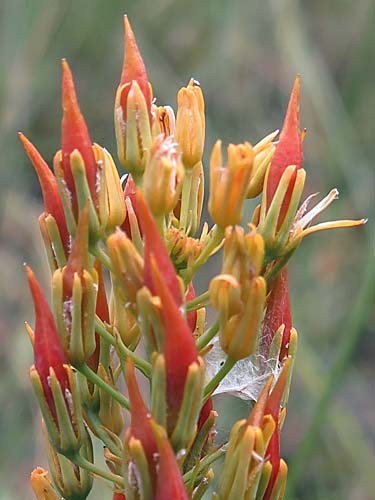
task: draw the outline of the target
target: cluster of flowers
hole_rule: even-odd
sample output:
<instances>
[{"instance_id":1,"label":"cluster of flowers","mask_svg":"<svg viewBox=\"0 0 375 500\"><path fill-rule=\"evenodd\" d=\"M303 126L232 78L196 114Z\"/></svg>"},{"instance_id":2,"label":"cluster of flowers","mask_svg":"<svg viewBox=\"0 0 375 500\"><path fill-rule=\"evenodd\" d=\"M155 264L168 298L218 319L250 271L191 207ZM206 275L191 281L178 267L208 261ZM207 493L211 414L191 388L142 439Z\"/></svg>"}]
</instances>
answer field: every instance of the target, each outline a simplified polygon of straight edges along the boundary
<instances>
[{"instance_id":1,"label":"cluster of flowers","mask_svg":"<svg viewBox=\"0 0 375 500\"><path fill-rule=\"evenodd\" d=\"M39 222L52 274L52 306L51 310L30 267L25 268L35 307L35 328L26 325L34 349L35 361L29 373L42 413L53 485L48 472L38 466L31 475L32 488L39 500L84 499L89 495L95 475L111 482L113 499L199 500L211 487L213 499L282 499L287 479L287 465L280 457L279 435L284 420L297 339L292 323L288 293L287 262L305 235L324 229L362 224L364 220L331 222L311 226L311 222L338 196L334 189L308 212L310 197L299 207L305 179L302 158L302 136L299 124L299 77L295 80L283 126L277 143L277 130L253 146L249 143L227 146L227 160L223 159L221 141L215 143L210 159L208 211L215 225L201 224L204 189L203 151L205 135L204 99L199 84L194 80L179 90L176 119L172 107L155 105L151 86L129 22L125 16L125 57L114 112L119 162L128 173L124 189L111 154L104 148L92 142L77 99L69 63L62 61L62 144L54 159L54 174L24 134L19 136L39 178L45 204ZM232 429L228 443L215 444L215 417L212 395L237 362L256 354L261 372L272 358L279 368L267 377L248 418L238 421ZM193 285L194 274L223 247L222 272L211 280L209 290L196 297ZM215 342L219 342L225 360L209 380L204 363ZM241 224L245 199L262 197L245 229ZM94 464L92 438L104 443L105 471ZM213 463L222 457L225 463L220 479L214 483ZM210 304L217 312L216 319L207 327L205 313ZM147 402L138 384L150 387Z\"/></svg>"}]
</instances>

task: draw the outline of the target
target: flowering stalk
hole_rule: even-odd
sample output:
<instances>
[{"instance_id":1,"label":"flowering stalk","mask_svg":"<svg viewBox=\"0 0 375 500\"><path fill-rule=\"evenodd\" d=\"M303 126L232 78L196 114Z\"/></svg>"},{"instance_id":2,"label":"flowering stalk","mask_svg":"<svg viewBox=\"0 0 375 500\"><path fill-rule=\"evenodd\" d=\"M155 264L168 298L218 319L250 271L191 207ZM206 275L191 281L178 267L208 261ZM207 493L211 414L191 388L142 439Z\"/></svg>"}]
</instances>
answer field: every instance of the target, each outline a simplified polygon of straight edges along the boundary
<instances>
[{"instance_id":1,"label":"flowering stalk","mask_svg":"<svg viewBox=\"0 0 375 500\"><path fill-rule=\"evenodd\" d=\"M195 79L178 91L176 120L172 107L156 105L146 69L129 22L125 16L125 56L115 100L115 127L119 162L129 172L123 188L114 159L106 149L92 142L77 100L72 75L67 62L63 60L63 112L61 150L55 154L54 175L35 148L22 133L20 138L39 178L45 207L39 221L52 273L52 312L29 266L26 270L35 309L35 329L25 325L34 349L35 362L29 373L44 419L51 473L56 490L43 468L35 469L30 480L38 500L57 500L59 494L68 500L85 500L97 475L110 483L109 494L113 500L199 500L206 494L217 500L283 499L287 477L287 464L281 457L280 434L286 411L297 344L297 331L293 328L288 281L289 260L305 236L321 230L364 224L364 219L311 224L338 196L335 188L309 211L310 196L299 206L307 173L302 167L302 141L299 119L300 78L296 78L278 142L274 142L279 131L271 132L253 146L250 142L227 146L227 160L223 159L221 141L216 142L211 152L208 211L215 225L202 224L200 236L196 236L202 213L205 178L202 164L205 134L204 97ZM228 443L215 443L215 392L231 392L254 400L252 412L233 425ZM199 285L198 272L206 272L205 263L223 247L221 271L211 278L209 288L196 294L193 283ZM104 469L95 465L91 444L92 435L103 443ZM263 196L250 221L243 221L246 199ZM224 458L224 467L219 478L215 477L217 459ZM138 383L136 369L145 375Z\"/></svg>"}]
</instances>

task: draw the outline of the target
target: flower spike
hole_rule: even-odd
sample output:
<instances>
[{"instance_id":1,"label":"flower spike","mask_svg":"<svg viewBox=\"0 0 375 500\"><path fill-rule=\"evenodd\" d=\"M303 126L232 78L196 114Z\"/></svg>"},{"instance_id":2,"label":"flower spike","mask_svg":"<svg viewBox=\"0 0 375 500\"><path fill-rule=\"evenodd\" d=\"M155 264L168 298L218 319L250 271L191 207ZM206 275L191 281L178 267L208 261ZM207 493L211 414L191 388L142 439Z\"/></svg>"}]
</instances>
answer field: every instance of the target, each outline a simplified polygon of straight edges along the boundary
<instances>
[{"instance_id":1,"label":"flower spike","mask_svg":"<svg viewBox=\"0 0 375 500\"><path fill-rule=\"evenodd\" d=\"M62 61L62 104L63 108L62 131L62 159L65 181L69 190L72 195L73 206L75 213L77 210L76 187L75 188L71 162L71 155L75 149L80 153L85 167L87 181L91 195L95 205L97 200L96 186L97 176L97 167L87 126L79 107L76 95L72 74L67 62L64 58Z\"/></svg>"}]
</instances>

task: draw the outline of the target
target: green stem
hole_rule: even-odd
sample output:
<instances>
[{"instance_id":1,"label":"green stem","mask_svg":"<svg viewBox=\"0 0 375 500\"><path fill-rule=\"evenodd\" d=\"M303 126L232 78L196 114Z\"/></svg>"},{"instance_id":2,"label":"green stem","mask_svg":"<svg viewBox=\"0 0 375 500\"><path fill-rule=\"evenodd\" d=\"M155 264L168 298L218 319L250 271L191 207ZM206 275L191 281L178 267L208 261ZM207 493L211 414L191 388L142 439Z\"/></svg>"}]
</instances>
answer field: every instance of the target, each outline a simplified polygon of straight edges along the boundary
<instances>
[{"instance_id":1,"label":"green stem","mask_svg":"<svg viewBox=\"0 0 375 500\"><path fill-rule=\"evenodd\" d=\"M85 364L84 364L77 367L78 371L84 375L87 379L101 388L105 391L123 407L130 410L130 403L123 395L110 385L108 384L102 379L93 371Z\"/></svg>"},{"instance_id":2,"label":"green stem","mask_svg":"<svg viewBox=\"0 0 375 500\"><path fill-rule=\"evenodd\" d=\"M211 238L207 244L204 248L202 252L195 261L192 267L192 274L194 274L208 259L214 250L218 247L222 240L224 235L224 228L215 225L211 231Z\"/></svg>"},{"instance_id":3,"label":"green stem","mask_svg":"<svg viewBox=\"0 0 375 500\"><path fill-rule=\"evenodd\" d=\"M296 248L295 246L295 248L278 259L272 267L265 273L264 277L267 283L267 290L269 290L273 282L280 273L282 269L286 266L290 258L294 252Z\"/></svg>"},{"instance_id":4,"label":"green stem","mask_svg":"<svg viewBox=\"0 0 375 500\"><path fill-rule=\"evenodd\" d=\"M110 451L110 452L119 457L121 457L121 451L116 445L109 437L107 433L103 429L103 425L100 421L96 413L90 409L86 407L86 413L91 425L95 428L95 432L97 436Z\"/></svg>"},{"instance_id":5,"label":"green stem","mask_svg":"<svg viewBox=\"0 0 375 500\"><path fill-rule=\"evenodd\" d=\"M219 322L217 319L198 339L196 343L198 350L200 351L205 347L207 346L210 341L214 338L216 334L219 330Z\"/></svg>"},{"instance_id":6,"label":"green stem","mask_svg":"<svg viewBox=\"0 0 375 500\"><path fill-rule=\"evenodd\" d=\"M188 312L193 311L205 306L209 303L209 292L207 291L202 294L196 297L190 301L186 303L186 312Z\"/></svg>"},{"instance_id":7,"label":"green stem","mask_svg":"<svg viewBox=\"0 0 375 500\"><path fill-rule=\"evenodd\" d=\"M204 399L203 404L208 400L211 395L225 377L230 371L236 363L236 360L234 360L228 356L224 364L216 374L210 381L206 386L204 390Z\"/></svg>"},{"instance_id":8,"label":"green stem","mask_svg":"<svg viewBox=\"0 0 375 500\"><path fill-rule=\"evenodd\" d=\"M369 269L366 269L364 282L351 316L348 322L348 327L342 338L340 349L335 363L317 402L307 431L298 446L293 456L288 481L288 497L292 498L296 488L302 476L306 466L306 461L318 441L318 437L331 403L334 394L343 378L345 371L359 339L361 335L365 330L364 326L372 306L372 296L373 284L375 280L375 266L371 258L369 264Z\"/></svg>"},{"instance_id":9,"label":"green stem","mask_svg":"<svg viewBox=\"0 0 375 500\"><path fill-rule=\"evenodd\" d=\"M154 215L154 219L158 228L160 234L163 239L164 239L164 236L166 228L165 216L163 215Z\"/></svg>"},{"instance_id":10,"label":"green stem","mask_svg":"<svg viewBox=\"0 0 375 500\"><path fill-rule=\"evenodd\" d=\"M98 334L107 342L112 345L115 346L116 343L114 338L112 334L108 331L104 324L97 315L96 317L95 324L95 329Z\"/></svg>"},{"instance_id":11,"label":"green stem","mask_svg":"<svg viewBox=\"0 0 375 500\"><path fill-rule=\"evenodd\" d=\"M80 467L85 469L93 474L103 478L109 481L118 485L122 488L124 488L124 481L122 477L118 475L112 473L108 471L104 471L93 464L83 457L78 454L71 458L73 462Z\"/></svg>"},{"instance_id":12,"label":"green stem","mask_svg":"<svg viewBox=\"0 0 375 500\"><path fill-rule=\"evenodd\" d=\"M183 182L181 199L180 220L180 227L184 232L186 229L188 224L190 199L190 194L192 182L192 170L185 170L185 176Z\"/></svg>"},{"instance_id":13,"label":"green stem","mask_svg":"<svg viewBox=\"0 0 375 500\"><path fill-rule=\"evenodd\" d=\"M189 471L184 474L183 477L184 483L187 483L191 478L193 474L198 475L199 473L224 455L226 451L226 445L223 445L218 449L214 452L209 455L205 456L202 460L201 459L198 466L198 470L197 472L195 467Z\"/></svg>"},{"instance_id":14,"label":"green stem","mask_svg":"<svg viewBox=\"0 0 375 500\"><path fill-rule=\"evenodd\" d=\"M140 369L145 376L150 379L151 377L151 370L152 372L151 364L139 357L130 349L126 347L118 333L116 336L116 345L120 352L117 354L122 354L123 358L129 357L131 358L135 366Z\"/></svg>"},{"instance_id":15,"label":"green stem","mask_svg":"<svg viewBox=\"0 0 375 500\"><path fill-rule=\"evenodd\" d=\"M115 274L115 271L113 267L112 262L110 258L102 248L100 248L99 244L95 244L97 245L90 247L90 253L94 256L109 270L113 273Z\"/></svg>"}]
</instances>

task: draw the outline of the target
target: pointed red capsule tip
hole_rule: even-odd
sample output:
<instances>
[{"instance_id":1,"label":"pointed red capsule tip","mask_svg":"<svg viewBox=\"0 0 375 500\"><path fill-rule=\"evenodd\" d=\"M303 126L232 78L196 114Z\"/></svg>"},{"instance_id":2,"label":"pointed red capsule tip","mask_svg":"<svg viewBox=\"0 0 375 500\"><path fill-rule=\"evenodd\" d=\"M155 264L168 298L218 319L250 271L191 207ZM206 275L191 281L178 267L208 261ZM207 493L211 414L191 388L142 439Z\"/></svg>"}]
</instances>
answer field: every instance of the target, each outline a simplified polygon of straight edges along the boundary
<instances>
[{"instance_id":1,"label":"pointed red capsule tip","mask_svg":"<svg viewBox=\"0 0 375 500\"><path fill-rule=\"evenodd\" d=\"M154 496L155 500L167 500L171 499L178 500L188 500L188 497L180 470L177 463L176 458L165 431L162 427L155 423L151 423L157 444L159 454L158 471L157 482Z\"/></svg>"},{"instance_id":2,"label":"pointed red capsule tip","mask_svg":"<svg viewBox=\"0 0 375 500\"><path fill-rule=\"evenodd\" d=\"M295 165L299 168L302 168L302 141L300 129L300 76L297 74L292 90L279 140L271 164L267 181L267 208L269 208L280 181L282 175L286 168L291 165ZM279 226L282 223L289 205L296 177L296 171L292 177L280 211L279 222Z\"/></svg>"},{"instance_id":3,"label":"pointed red capsule tip","mask_svg":"<svg viewBox=\"0 0 375 500\"><path fill-rule=\"evenodd\" d=\"M87 180L92 198L95 202L97 198L96 189L96 179L97 167L92 147L92 142L90 138L86 123L79 107L74 84L72 73L66 60L62 59L62 105L63 109L62 132L62 144L63 164L65 180L70 191L75 194L74 182L70 162L70 154L76 149L81 154L85 167Z\"/></svg>"},{"instance_id":4,"label":"pointed red capsule tip","mask_svg":"<svg viewBox=\"0 0 375 500\"><path fill-rule=\"evenodd\" d=\"M121 105L123 109L125 118L126 116L126 103L128 94L130 90L131 82L135 80L139 86L145 99L150 118L151 120L151 90L147 74L146 68L136 42L136 39L127 16L125 14L124 19L125 36L124 37L124 47L125 51L121 76L120 85L129 84L122 92L121 101Z\"/></svg>"},{"instance_id":5,"label":"pointed red capsule tip","mask_svg":"<svg viewBox=\"0 0 375 500\"><path fill-rule=\"evenodd\" d=\"M69 390L69 381L67 373L64 367L68 362L56 328L53 316L49 306L37 281L33 272L28 265L25 265L25 269L34 304L35 314L34 356L35 360L35 368L39 375L47 403L50 410L56 420L56 411L51 388L48 381L50 376L50 368L54 370L56 377L60 384L64 395L66 390Z\"/></svg>"},{"instance_id":6,"label":"pointed red capsule tip","mask_svg":"<svg viewBox=\"0 0 375 500\"><path fill-rule=\"evenodd\" d=\"M144 277L145 285L150 289L151 293L155 294L155 283L154 285L151 269L151 254L157 256L159 269L163 274L164 280L178 307L182 304L181 290L175 269L160 234L154 219L141 191L137 189L136 196L136 201L137 213L141 227L142 233L144 237Z\"/></svg>"},{"instance_id":7,"label":"pointed red capsule tip","mask_svg":"<svg viewBox=\"0 0 375 500\"><path fill-rule=\"evenodd\" d=\"M126 361L126 378L131 408L131 422L130 431L132 436L141 441L149 466L151 476L154 477L155 472L154 467L154 457L157 450L155 439L151 426L151 418L147 407L143 399L136 379L133 361L128 357Z\"/></svg>"},{"instance_id":8,"label":"pointed red capsule tip","mask_svg":"<svg viewBox=\"0 0 375 500\"><path fill-rule=\"evenodd\" d=\"M148 82L147 73L143 60L136 42L135 36L127 16L125 14L124 19L125 37L124 39L125 51L120 84L130 83L133 80L137 80L143 92L142 84Z\"/></svg>"},{"instance_id":9,"label":"pointed red capsule tip","mask_svg":"<svg viewBox=\"0 0 375 500\"><path fill-rule=\"evenodd\" d=\"M29 141L25 135L19 132L18 135L29 158L34 167L38 177L42 192L45 212L53 216L59 229L61 239L66 253L68 252L69 240L69 234L67 228L63 207L55 177L47 164L33 144Z\"/></svg>"}]
</instances>

